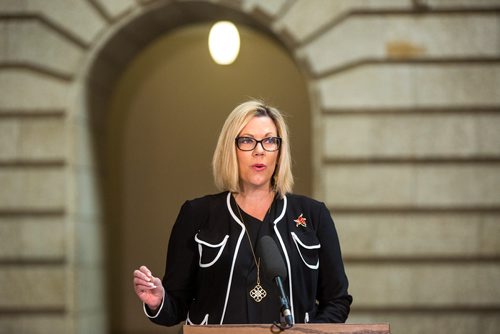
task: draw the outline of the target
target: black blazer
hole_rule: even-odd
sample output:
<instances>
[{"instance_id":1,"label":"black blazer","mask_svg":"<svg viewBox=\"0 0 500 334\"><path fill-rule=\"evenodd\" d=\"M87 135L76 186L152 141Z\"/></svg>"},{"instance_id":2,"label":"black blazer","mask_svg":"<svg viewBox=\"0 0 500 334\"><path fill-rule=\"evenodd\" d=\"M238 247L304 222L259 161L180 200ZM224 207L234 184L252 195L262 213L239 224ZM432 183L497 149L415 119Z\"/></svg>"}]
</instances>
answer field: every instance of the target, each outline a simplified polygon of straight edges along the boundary
<instances>
[{"instance_id":1,"label":"black blazer","mask_svg":"<svg viewBox=\"0 0 500 334\"><path fill-rule=\"evenodd\" d=\"M240 219L233 196L228 191L184 202L173 228L168 249L165 274L163 279L166 295L160 309L154 313L144 305L145 314L155 323L170 326L185 320L187 324L264 323L272 322L259 315L255 316L246 305L245 298L249 299L245 275L250 276L244 269L251 255L243 224ZM345 322L349 313L352 298L348 293L348 281L345 275L337 233L329 211L324 204L304 196L288 194L283 198L278 198L274 205L275 216L270 220L269 231L281 252L287 268L288 276L284 283L285 292L289 298L290 308L295 322ZM276 312L275 320L279 320L279 308ZM268 285L267 289L274 289Z\"/></svg>"}]
</instances>

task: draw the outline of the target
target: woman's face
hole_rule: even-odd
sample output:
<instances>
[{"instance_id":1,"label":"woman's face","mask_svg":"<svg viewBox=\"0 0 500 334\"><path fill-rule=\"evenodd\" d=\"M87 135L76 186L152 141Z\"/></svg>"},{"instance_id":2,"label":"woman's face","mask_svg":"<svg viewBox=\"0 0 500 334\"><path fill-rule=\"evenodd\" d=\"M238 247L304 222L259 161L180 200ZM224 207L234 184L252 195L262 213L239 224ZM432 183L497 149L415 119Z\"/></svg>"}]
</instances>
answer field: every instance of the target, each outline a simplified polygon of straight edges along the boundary
<instances>
[{"instance_id":1,"label":"woman's face","mask_svg":"<svg viewBox=\"0 0 500 334\"><path fill-rule=\"evenodd\" d=\"M254 150L248 151L243 151L237 148L236 149L239 169L240 185L243 192L251 190L270 190L271 179L274 173L278 159L279 150L271 152L264 150L261 143L258 143ZM259 140L269 137L276 137L278 136L276 127L272 119L266 116L255 116L250 121L237 136L242 137L250 137Z\"/></svg>"}]
</instances>

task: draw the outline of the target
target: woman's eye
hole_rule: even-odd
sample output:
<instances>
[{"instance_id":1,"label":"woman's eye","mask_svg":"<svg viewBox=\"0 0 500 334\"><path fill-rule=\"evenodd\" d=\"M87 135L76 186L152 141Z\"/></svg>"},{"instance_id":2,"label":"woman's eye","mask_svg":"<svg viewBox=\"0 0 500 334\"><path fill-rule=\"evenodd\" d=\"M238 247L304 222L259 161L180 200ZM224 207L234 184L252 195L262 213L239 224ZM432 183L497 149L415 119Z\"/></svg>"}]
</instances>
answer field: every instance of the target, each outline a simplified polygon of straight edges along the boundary
<instances>
[{"instance_id":1,"label":"woman's eye","mask_svg":"<svg viewBox=\"0 0 500 334\"><path fill-rule=\"evenodd\" d=\"M241 139L239 140L241 144L252 144L254 140L252 138L244 137L243 138L239 138Z\"/></svg>"},{"instance_id":2,"label":"woman's eye","mask_svg":"<svg viewBox=\"0 0 500 334\"><path fill-rule=\"evenodd\" d=\"M271 137L263 139L264 142L268 144L275 144L276 142L276 138L274 137Z\"/></svg>"}]
</instances>

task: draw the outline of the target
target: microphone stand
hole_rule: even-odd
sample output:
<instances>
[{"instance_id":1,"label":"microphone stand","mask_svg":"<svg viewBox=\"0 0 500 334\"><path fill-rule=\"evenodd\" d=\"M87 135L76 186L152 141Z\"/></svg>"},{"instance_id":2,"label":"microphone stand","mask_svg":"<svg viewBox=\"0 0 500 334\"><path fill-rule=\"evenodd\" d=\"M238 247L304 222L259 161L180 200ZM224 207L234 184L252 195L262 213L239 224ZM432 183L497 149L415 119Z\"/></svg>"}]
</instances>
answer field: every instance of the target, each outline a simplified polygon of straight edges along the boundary
<instances>
[{"instance_id":1,"label":"microphone stand","mask_svg":"<svg viewBox=\"0 0 500 334\"><path fill-rule=\"evenodd\" d=\"M283 330L286 329L293 327L293 321L292 316L289 305L288 300L284 291L282 280L280 276L275 276L274 280L278 288L280 296L281 310L281 314L285 321L285 323L281 324L277 324L275 321L275 325L279 328Z\"/></svg>"}]
</instances>

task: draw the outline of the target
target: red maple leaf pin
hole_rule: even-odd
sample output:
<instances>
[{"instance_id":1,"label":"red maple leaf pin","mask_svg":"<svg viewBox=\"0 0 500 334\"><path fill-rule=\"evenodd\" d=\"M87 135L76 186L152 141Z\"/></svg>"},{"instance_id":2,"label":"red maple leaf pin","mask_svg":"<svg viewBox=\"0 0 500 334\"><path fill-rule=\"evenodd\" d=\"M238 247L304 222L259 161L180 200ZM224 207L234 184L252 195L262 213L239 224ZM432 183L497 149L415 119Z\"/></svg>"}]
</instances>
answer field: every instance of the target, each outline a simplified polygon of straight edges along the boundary
<instances>
[{"instance_id":1,"label":"red maple leaf pin","mask_svg":"<svg viewBox=\"0 0 500 334\"><path fill-rule=\"evenodd\" d=\"M305 227L307 226L306 222L306 218L304 218L302 212L299 217L295 220L293 221L296 223L296 227L300 226L298 225Z\"/></svg>"}]
</instances>

